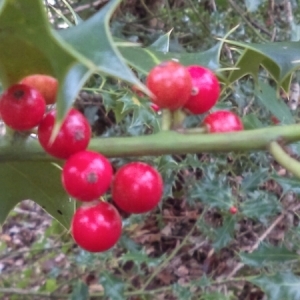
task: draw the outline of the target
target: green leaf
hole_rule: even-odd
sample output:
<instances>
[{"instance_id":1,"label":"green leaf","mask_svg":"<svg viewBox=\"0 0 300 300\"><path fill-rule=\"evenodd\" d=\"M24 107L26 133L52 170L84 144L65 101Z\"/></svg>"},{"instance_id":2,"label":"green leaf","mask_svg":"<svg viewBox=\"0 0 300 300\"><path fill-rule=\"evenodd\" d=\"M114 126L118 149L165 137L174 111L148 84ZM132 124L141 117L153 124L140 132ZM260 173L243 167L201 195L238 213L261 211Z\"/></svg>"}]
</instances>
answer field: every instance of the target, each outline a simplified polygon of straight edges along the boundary
<instances>
[{"instance_id":1,"label":"green leaf","mask_svg":"<svg viewBox=\"0 0 300 300\"><path fill-rule=\"evenodd\" d=\"M287 249L284 245L279 246L275 246L268 244L261 244L257 250L251 253L238 253L243 263L255 267L261 267L269 265L271 263L282 263L294 261L299 259L299 255L296 253Z\"/></svg>"},{"instance_id":2,"label":"green leaf","mask_svg":"<svg viewBox=\"0 0 300 300\"><path fill-rule=\"evenodd\" d=\"M289 178L278 176L277 174L273 174L272 177L283 189L283 193L290 192L290 191L296 193L296 194L300 194L300 181L299 179L295 177Z\"/></svg>"},{"instance_id":3,"label":"green leaf","mask_svg":"<svg viewBox=\"0 0 300 300\"><path fill-rule=\"evenodd\" d=\"M246 47L247 48L243 51L234 67L235 69L230 72L229 78L228 78L230 83L232 83L237 80L245 76L246 75L251 75L257 83L258 77L258 72L264 58L262 54L254 52L254 51ZM233 43L230 40L229 43Z\"/></svg>"},{"instance_id":4,"label":"green leaf","mask_svg":"<svg viewBox=\"0 0 300 300\"><path fill-rule=\"evenodd\" d=\"M124 300L124 293L125 285L123 281L117 278L110 274L106 271L102 272L101 273L100 283L103 284L105 296L115 300Z\"/></svg>"},{"instance_id":5,"label":"green leaf","mask_svg":"<svg viewBox=\"0 0 300 300\"><path fill-rule=\"evenodd\" d=\"M215 71L219 66L219 59L220 43L218 43L213 47L205 52L197 53L172 53L170 52L166 53L155 50L151 48L143 48L137 47L133 48L125 47L120 46L119 49L122 54L129 64L141 72L147 74L153 67L162 62L168 60L173 59L177 59L184 65L192 65L196 64L205 66Z\"/></svg>"},{"instance_id":6,"label":"green leaf","mask_svg":"<svg viewBox=\"0 0 300 300\"><path fill-rule=\"evenodd\" d=\"M31 0L25 1L15 1L3 0L0 12L0 74L2 82L6 87L9 85L18 81L23 77L32 73L46 73L54 75L60 79L61 73L66 71L74 61L73 57L66 51L59 41L51 31L44 9L42 1ZM22 49L22 55L20 55L20 49ZM56 58L57 63L53 62Z\"/></svg>"},{"instance_id":7,"label":"green leaf","mask_svg":"<svg viewBox=\"0 0 300 300\"><path fill-rule=\"evenodd\" d=\"M275 81L283 88L286 93L288 93L291 79L291 73L300 67L300 55L299 50L300 42L273 42L261 44L247 43L231 40L225 40L228 43L245 49L235 66L237 69L232 71L229 77L229 81L232 82L250 73L256 80L259 73L259 67L262 66L267 70Z\"/></svg>"},{"instance_id":8,"label":"green leaf","mask_svg":"<svg viewBox=\"0 0 300 300\"><path fill-rule=\"evenodd\" d=\"M62 118L73 101L84 82L82 78L85 72L85 68L80 63L92 66L94 65L78 55L52 30L48 21L42 1L32 0L23 1L19 0L14 1L4 0L0 10L0 77L4 88L17 82L25 76L32 74L43 73L51 75L58 79L59 85L58 95L57 99L60 119ZM22 49L22 55L20 55L20 49Z\"/></svg>"},{"instance_id":9,"label":"green leaf","mask_svg":"<svg viewBox=\"0 0 300 300\"><path fill-rule=\"evenodd\" d=\"M265 292L268 297L268 300L300 300L300 277L295 275L289 271L284 273L278 273L270 276L264 275L259 276L253 279L248 280L258 286Z\"/></svg>"},{"instance_id":10,"label":"green leaf","mask_svg":"<svg viewBox=\"0 0 300 300\"><path fill-rule=\"evenodd\" d=\"M176 299L181 300L191 299L192 297L192 293L189 286L186 287L181 285L177 283L172 285L173 294L176 296Z\"/></svg>"},{"instance_id":11,"label":"green leaf","mask_svg":"<svg viewBox=\"0 0 300 300\"><path fill-rule=\"evenodd\" d=\"M59 81L59 87L57 100L58 120L57 128L87 79L93 72L101 72L111 76L115 76L136 85L147 94L147 89L139 81L124 62L112 40L108 27L110 17L119 4L120 0L113 0L91 18L77 26L61 31L61 36L52 30L47 18L42 0L18 0L14 1L4 0L0 9L0 76L2 83L5 87L17 82L26 75L40 73L44 73L54 76ZM19 54L22 48L22 55Z\"/></svg>"},{"instance_id":12,"label":"green leaf","mask_svg":"<svg viewBox=\"0 0 300 300\"><path fill-rule=\"evenodd\" d=\"M153 43L148 47L152 48L154 50L160 51L165 53L169 52L170 42L170 35L172 31L171 29L170 31L165 34L161 36Z\"/></svg>"},{"instance_id":13,"label":"green leaf","mask_svg":"<svg viewBox=\"0 0 300 300\"><path fill-rule=\"evenodd\" d=\"M216 237L215 237L213 245L214 249L219 250L223 248L224 247L226 247L233 238L234 229L235 225L235 217L231 216L228 216L224 219L222 227L221 227L216 230Z\"/></svg>"},{"instance_id":14,"label":"green leaf","mask_svg":"<svg viewBox=\"0 0 300 300\"><path fill-rule=\"evenodd\" d=\"M248 194L248 198L242 203L240 207L243 214L247 217L256 219L264 223L268 222L268 217L274 216L276 214L281 211L281 207L276 196L271 194L267 192L257 190Z\"/></svg>"},{"instance_id":15,"label":"green leaf","mask_svg":"<svg viewBox=\"0 0 300 300\"><path fill-rule=\"evenodd\" d=\"M242 119L244 126L244 127L246 130L257 129L264 127L260 120L257 118L256 114L252 113L254 114L250 114L243 117Z\"/></svg>"},{"instance_id":16,"label":"green leaf","mask_svg":"<svg viewBox=\"0 0 300 300\"><path fill-rule=\"evenodd\" d=\"M1 192L0 199L1 203L0 218L0 223L3 224L10 210L19 202L26 199L30 199L36 202L63 225L64 227L69 228L72 217L74 213L75 207L74 201L71 201L62 186L60 178L61 170L49 162L35 162L13 162L1 163L0 168L0 186Z\"/></svg>"},{"instance_id":17,"label":"green leaf","mask_svg":"<svg viewBox=\"0 0 300 300\"><path fill-rule=\"evenodd\" d=\"M274 89L269 85L268 84L263 82L264 81L259 81L259 85L258 89L255 90L255 94L258 100L282 123L285 124L292 124L294 123L294 119L292 114L290 110L283 100L278 98L275 89Z\"/></svg>"},{"instance_id":18,"label":"green leaf","mask_svg":"<svg viewBox=\"0 0 300 300\"><path fill-rule=\"evenodd\" d=\"M130 261L131 261L138 266L145 263L148 267L155 267L159 265L165 259L165 255L160 256L162 257L157 258L153 258L149 257L146 253L142 252L129 252L122 255L121 259L124 263Z\"/></svg>"},{"instance_id":19,"label":"green leaf","mask_svg":"<svg viewBox=\"0 0 300 300\"><path fill-rule=\"evenodd\" d=\"M98 263L100 260L103 264L104 263L113 259L113 253L112 251L108 251L97 253L93 253L86 251L82 249L79 249L79 251L73 254L72 253L72 258L75 263L82 266L89 268L93 268L97 262Z\"/></svg>"},{"instance_id":20,"label":"green leaf","mask_svg":"<svg viewBox=\"0 0 300 300\"><path fill-rule=\"evenodd\" d=\"M253 173L247 174L244 178L241 185L241 190L244 192L257 189L258 186L265 181L268 177L268 169L265 169L261 168L261 169Z\"/></svg>"},{"instance_id":21,"label":"green leaf","mask_svg":"<svg viewBox=\"0 0 300 300\"><path fill-rule=\"evenodd\" d=\"M141 248L141 246L132 240L129 236L124 233L123 233L118 243L120 246L126 249L127 249L127 251L135 253L139 252ZM123 222L123 229L125 225Z\"/></svg>"},{"instance_id":22,"label":"green leaf","mask_svg":"<svg viewBox=\"0 0 300 300\"><path fill-rule=\"evenodd\" d=\"M109 30L109 21L112 14L120 3L120 0L111 0L101 10L86 21L81 23L77 26L72 27L62 31L61 35L63 39L81 54L92 62L98 67L92 71L99 71L104 74L118 78L135 85L146 93L148 92L125 63L117 48L114 43Z\"/></svg>"},{"instance_id":23,"label":"green leaf","mask_svg":"<svg viewBox=\"0 0 300 300\"><path fill-rule=\"evenodd\" d=\"M88 287L85 283L80 280L79 279L73 287L73 290L71 295L70 300L85 300L89 299L89 291Z\"/></svg>"},{"instance_id":24,"label":"green leaf","mask_svg":"<svg viewBox=\"0 0 300 300\"><path fill-rule=\"evenodd\" d=\"M196 184L190 191L190 195L191 199L196 199L212 207L217 207L221 209L228 210L232 205L232 193L231 188L216 179L212 181L206 180L205 179L200 182Z\"/></svg>"}]
</instances>

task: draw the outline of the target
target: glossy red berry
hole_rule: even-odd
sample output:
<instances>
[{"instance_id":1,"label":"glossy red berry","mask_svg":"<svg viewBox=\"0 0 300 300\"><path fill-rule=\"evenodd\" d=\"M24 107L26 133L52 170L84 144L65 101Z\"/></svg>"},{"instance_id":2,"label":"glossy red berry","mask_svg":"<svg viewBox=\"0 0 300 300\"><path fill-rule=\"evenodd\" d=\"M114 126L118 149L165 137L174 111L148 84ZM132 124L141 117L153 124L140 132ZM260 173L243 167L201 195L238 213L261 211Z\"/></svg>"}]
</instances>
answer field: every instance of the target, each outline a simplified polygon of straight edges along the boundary
<instances>
[{"instance_id":1,"label":"glossy red berry","mask_svg":"<svg viewBox=\"0 0 300 300\"><path fill-rule=\"evenodd\" d=\"M161 108L167 108L171 110L175 110L181 107L186 103L190 96L192 88L192 80L190 75L186 68L177 62L173 61L166 61L154 67L149 73L146 82L148 89L152 92L154 96L151 100L153 102Z\"/></svg>"},{"instance_id":2,"label":"glossy red berry","mask_svg":"<svg viewBox=\"0 0 300 300\"><path fill-rule=\"evenodd\" d=\"M26 85L20 84L15 84L6 90L2 95L0 99L0 113L5 124L13 129L22 131L31 129L38 125L41 121L45 112L46 105L43 96L36 90Z\"/></svg>"},{"instance_id":3,"label":"glossy red berry","mask_svg":"<svg viewBox=\"0 0 300 300\"><path fill-rule=\"evenodd\" d=\"M229 210L230 214L235 215L238 211L238 209L234 206L232 206L232 208L231 206Z\"/></svg>"},{"instance_id":4,"label":"glossy red berry","mask_svg":"<svg viewBox=\"0 0 300 300\"><path fill-rule=\"evenodd\" d=\"M115 175L112 186L112 197L117 206L126 212L131 213L144 213L149 211L156 207L162 197L163 191L163 182L160 173L150 165L140 162L134 162L127 164L120 168Z\"/></svg>"},{"instance_id":5,"label":"glossy red berry","mask_svg":"<svg viewBox=\"0 0 300 300\"><path fill-rule=\"evenodd\" d=\"M45 100L46 104L54 104L56 101L57 92L58 88L58 82L54 77L42 74L33 74L35 75L30 75L23 78L20 83L25 84L37 90L41 93Z\"/></svg>"},{"instance_id":6,"label":"glossy red berry","mask_svg":"<svg viewBox=\"0 0 300 300\"><path fill-rule=\"evenodd\" d=\"M196 65L187 67L192 79L192 93L187 101L183 107L193 114L201 114L206 112L212 108L216 103L219 97L220 93L220 89L219 82L217 78L213 72L206 68Z\"/></svg>"},{"instance_id":7,"label":"glossy red berry","mask_svg":"<svg viewBox=\"0 0 300 300\"><path fill-rule=\"evenodd\" d=\"M153 103L152 102L151 106L150 106L153 111L158 112L160 109L161 108L157 105Z\"/></svg>"},{"instance_id":8,"label":"glossy red berry","mask_svg":"<svg viewBox=\"0 0 300 300\"><path fill-rule=\"evenodd\" d=\"M207 129L209 133L223 133L227 132L240 131L244 129L243 124L241 120L238 116L231 112L229 111L221 110L212 113L206 116L203 121L203 124L206 125Z\"/></svg>"},{"instance_id":9,"label":"glossy red berry","mask_svg":"<svg viewBox=\"0 0 300 300\"><path fill-rule=\"evenodd\" d=\"M71 232L74 240L80 247L90 252L100 252L105 251L113 247L118 241L122 232L122 221L118 212L114 206L106 202L100 202L95 205L82 206L77 209L72 219Z\"/></svg>"},{"instance_id":10,"label":"glossy red berry","mask_svg":"<svg viewBox=\"0 0 300 300\"><path fill-rule=\"evenodd\" d=\"M75 109L71 109L66 116L60 129L54 141L52 142L50 141L55 122L56 115L56 111L54 109L46 114L40 123L38 129L38 138L40 143L44 150L53 156L62 159L66 159L75 153L86 149L90 140L91 136L91 129L89 124L85 117L81 113Z\"/></svg>"},{"instance_id":11,"label":"glossy red berry","mask_svg":"<svg viewBox=\"0 0 300 300\"><path fill-rule=\"evenodd\" d=\"M62 182L64 187L68 194L77 199L83 201L91 201L97 199L107 191L111 183L113 171L109 160L101 154L91 151L86 150L77 153L71 156L66 162L63 168L62 175Z\"/></svg>"}]
</instances>

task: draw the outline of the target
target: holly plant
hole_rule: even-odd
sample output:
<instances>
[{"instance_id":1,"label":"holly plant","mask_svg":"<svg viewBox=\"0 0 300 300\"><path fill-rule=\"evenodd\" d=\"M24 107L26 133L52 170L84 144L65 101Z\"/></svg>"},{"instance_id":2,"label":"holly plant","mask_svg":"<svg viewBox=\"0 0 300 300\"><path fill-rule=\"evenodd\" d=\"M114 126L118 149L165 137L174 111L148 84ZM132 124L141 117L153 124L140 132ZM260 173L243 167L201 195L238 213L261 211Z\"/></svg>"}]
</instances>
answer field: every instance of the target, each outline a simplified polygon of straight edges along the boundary
<instances>
[{"instance_id":1,"label":"holly plant","mask_svg":"<svg viewBox=\"0 0 300 300\"><path fill-rule=\"evenodd\" d=\"M217 153L267 151L279 165L296 177L300 178L300 163L286 151L286 145L300 141L300 126L294 123L294 119L286 104L278 99L279 92L289 93L293 72L300 67L299 42L286 42L254 44L230 40L230 33L214 42L214 46L204 52L190 53L177 53L169 51L170 34L163 35L152 45L146 47L111 36L110 27L111 17L120 4L120 0L111 0L96 13L85 21L76 22L61 30L54 29L48 19L43 0L3 0L0 4L0 78L3 90L0 99L0 113L3 124L3 133L0 138L0 182L1 198L0 221L3 225L9 213L21 200L32 199L69 231L73 239L80 248L93 253L104 252L114 247L122 238L123 215L141 215L162 207L171 194L174 183L171 166L176 160L164 161L168 157L186 157L186 164L191 169L196 168L198 161L188 162L188 156L209 153ZM102 94L102 105L114 114L116 126L114 131L98 134L92 128L93 120L73 105L81 90L88 90L91 85L98 86L98 93ZM237 80L251 78L255 96L277 121L267 127L261 124L257 115L248 115L227 105L231 94L235 89ZM219 195L207 187L203 176L198 183L191 187L204 203L225 210L229 230L233 231L235 218L249 206L246 201L240 207L230 199L221 203L215 202L217 198L229 196L226 189ZM215 232L215 251L225 246L230 238L221 230ZM230 65L221 60L224 48L234 52L234 62ZM273 279L259 276L248 280L259 286L263 286L263 281ZM300 299L300 292L288 290L291 299ZM108 97L111 85L121 92ZM142 113L148 118L146 123L138 123ZM252 256L245 254L241 259L250 261ZM214 171L210 169L207 173L213 176ZM273 296L269 299L279 299Z\"/></svg>"}]
</instances>

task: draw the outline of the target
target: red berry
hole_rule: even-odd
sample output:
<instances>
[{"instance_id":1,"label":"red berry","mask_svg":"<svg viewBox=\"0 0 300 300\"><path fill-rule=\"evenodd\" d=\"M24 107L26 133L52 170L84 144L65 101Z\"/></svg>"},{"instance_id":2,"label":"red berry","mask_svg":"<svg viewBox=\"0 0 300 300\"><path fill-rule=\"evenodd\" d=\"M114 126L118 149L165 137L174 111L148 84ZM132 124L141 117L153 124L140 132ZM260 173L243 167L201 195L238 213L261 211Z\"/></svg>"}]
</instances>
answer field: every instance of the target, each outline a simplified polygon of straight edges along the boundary
<instances>
[{"instance_id":1,"label":"red berry","mask_svg":"<svg viewBox=\"0 0 300 300\"><path fill-rule=\"evenodd\" d=\"M191 77L189 73L186 68L177 62L173 61L168 61L160 64L153 68L149 73L146 82L146 84L150 91L154 94L154 98L150 100L162 108L167 108L171 110L175 110L181 107L186 103L190 96L192 88L192 82Z\"/></svg>"},{"instance_id":2,"label":"red berry","mask_svg":"<svg viewBox=\"0 0 300 300\"><path fill-rule=\"evenodd\" d=\"M153 104L150 105L151 109L156 112L158 112L160 109L161 108L157 105L153 103Z\"/></svg>"},{"instance_id":3,"label":"red berry","mask_svg":"<svg viewBox=\"0 0 300 300\"><path fill-rule=\"evenodd\" d=\"M271 122L275 125L279 124L280 123L279 119L274 116L271 116Z\"/></svg>"},{"instance_id":4,"label":"red berry","mask_svg":"<svg viewBox=\"0 0 300 300\"><path fill-rule=\"evenodd\" d=\"M209 133L215 133L239 131L243 130L243 124L241 120L238 116L231 112L229 111L221 110L212 113L206 116L203 121L203 124L205 124Z\"/></svg>"},{"instance_id":5,"label":"red berry","mask_svg":"<svg viewBox=\"0 0 300 300\"><path fill-rule=\"evenodd\" d=\"M219 97L220 93L220 89L219 82L217 78L213 72L201 66L194 65L187 67L192 79L192 93L188 100L184 106L188 110L193 114L201 114L206 112L213 107L216 103Z\"/></svg>"},{"instance_id":6,"label":"red berry","mask_svg":"<svg viewBox=\"0 0 300 300\"><path fill-rule=\"evenodd\" d=\"M43 96L36 90L26 85L20 84L15 84L6 90L2 95L0 99L0 113L5 124L15 130L28 130L33 128L39 124L42 119L45 112L46 105Z\"/></svg>"},{"instance_id":7,"label":"red berry","mask_svg":"<svg viewBox=\"0 0 300 300\"><path fill-rule=\"evenodd\" d=\"M232 206L232 208L231 206L229 210L230 214L232 214L233 215L237 213L238 209L234 206Z\"/></svg>"},{"instance_id":8,"label":"red berry","mask_svg":"<svg viewBox=\"0 0 300 300\"><path fill-rule=\"evenodd\" d=\"M83 201L91 201L97 199L107 191L111 183L113 171L109 160L101 154L91 151L81 151L71 156L66 162L63 168L62 175L62 182L64 187L68 194L77 199Z\"/></svg>"},{"instance_id":9,"label":"red berry","mask_svg":"<svg viewBox=\"0 0 300 300\"><path fill-rule=\"evenodd\" d=\"M43 96L45 100L46 104L54 104L56 101L57 92L58 86L58 82L54 77L46 75L40 74L34 74L23 78L20 83L25 84L39 91Z\"/></svg>"},{"instance_id":10,"label":"red berry","mask_svg":"<svg viewBox=\"0 0 300 300\"><path fill-rule=\"evenodd\" d=\"M91 136L91 129L89 124L85 117L81 113L75 109L71 109L66 116L60 129L54 141L51 144L50 140L53 128L55 123L56 111L52 110L45 115L38 128L38 138L40 143L44 150L53 156L62 159L66 159L75 153L86 149L90 140Z\"/></svg>"},{"instance_id":11,"label":"red berry","mask_svg":"<svg viewBox=\"0 0 300 300\"><path fill-rule=\"evenodd\" d=\"M116 208L107 202L100 202L95 205L82 206L78 209L76 211L72 219L71 229L72 235L76 243L82 248L90 252L100 252L108 250L114 246L120 238L122 230L122 220Z\"/></svg>"},{"instance_id":12,"label":"red berry","mask_svg":"<svg viewBox=\"0 0 300 300\"><path fill-rule=\"evenodd\" d=\"M162 197L163 191L163 182L160 173L150 165L140 162L132 162L121 167L117 172L113 181L112 188L112 197L114 202L124 211L130 213L144 213L149 211L156 207Z\"/></svg>"}]
</instances>

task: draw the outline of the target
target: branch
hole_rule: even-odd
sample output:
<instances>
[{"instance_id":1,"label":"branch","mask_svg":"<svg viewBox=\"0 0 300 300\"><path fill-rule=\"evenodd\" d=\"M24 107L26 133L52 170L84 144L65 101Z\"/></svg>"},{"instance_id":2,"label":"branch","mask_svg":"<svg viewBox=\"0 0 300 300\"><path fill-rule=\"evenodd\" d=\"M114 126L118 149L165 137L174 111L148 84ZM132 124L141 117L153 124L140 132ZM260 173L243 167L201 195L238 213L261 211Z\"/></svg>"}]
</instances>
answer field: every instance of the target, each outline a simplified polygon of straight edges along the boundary
<instances>
[{"instance_id":1,"label":"branch","mask_svg":"<svg viewBox=\"0 0 300 300\"><path fill-rule=\"evenodd\" d=\"M163 131L156 134L140 136L126 137L93 138L89 145L89 149L99 152L108 157L124 157L160 155L170 154L205 153L227 152L234 151L244 151L267 150L270 143L279 140L285 143L292 143L300 140L300 124L293 125L276 126L253 130L248 130L223 134L203 134L192 133L186 134L173 131ZM45 153L39 144L37 139L30 137L23 137L19 135L13 139L8 136L0 137L0 162L15 161L26 161L30 160L39 161L55 161L56 159Z\"/></svg>"}]
</instances>

